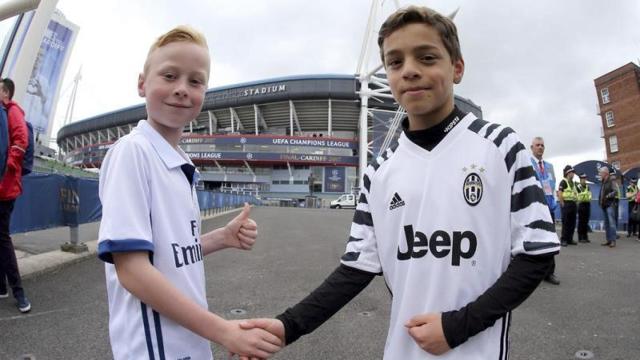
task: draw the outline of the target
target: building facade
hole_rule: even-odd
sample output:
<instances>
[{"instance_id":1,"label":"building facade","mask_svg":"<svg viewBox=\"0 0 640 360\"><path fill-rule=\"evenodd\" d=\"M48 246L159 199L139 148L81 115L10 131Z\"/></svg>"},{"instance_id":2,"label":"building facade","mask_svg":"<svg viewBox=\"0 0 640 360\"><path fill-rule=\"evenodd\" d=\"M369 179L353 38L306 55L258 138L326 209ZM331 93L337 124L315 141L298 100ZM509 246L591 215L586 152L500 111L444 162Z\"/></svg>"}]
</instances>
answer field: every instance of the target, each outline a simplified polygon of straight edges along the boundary
<instances>
[{"instance_id":1,"label":"building facade","mask_svg":"<svg viewBox=\"0 0 640 360\"><path fill-rule=\"evenodd\" d=\"M308 75L272 79L210 89L206 94L202 111L196 119L186 126L180 145L200 169L203 188L214 190L246 192L281 198L301 198L311 190L322 197L335 197L339 194L351 192L358 182L357 170L360 156L378 155L398 109L397 104L391 99L382 98L369 100L368 119L368 154L359 154L360 82L354 75ZM65 125L58 133L57 142L67 164L88 168L99 168L108 149L119 138L129 133L139 120L146 118L145 106L141 104ZM456 96L456 105L466 112L472 112L481 119L481 109L469 100Z\"/></svg>"},{"instance_id":2,"label":"building facade","mask_svg":"<svg viewBox=\"0 0 640 360\"><path fill-rule=\"evenodd\" d=\"M607 162L611 164L624 173L628 170L640 166L640 67L632 62L597 78L594 81L597 94L604 138L606 146Z\"/></svg>"}]
</instances>

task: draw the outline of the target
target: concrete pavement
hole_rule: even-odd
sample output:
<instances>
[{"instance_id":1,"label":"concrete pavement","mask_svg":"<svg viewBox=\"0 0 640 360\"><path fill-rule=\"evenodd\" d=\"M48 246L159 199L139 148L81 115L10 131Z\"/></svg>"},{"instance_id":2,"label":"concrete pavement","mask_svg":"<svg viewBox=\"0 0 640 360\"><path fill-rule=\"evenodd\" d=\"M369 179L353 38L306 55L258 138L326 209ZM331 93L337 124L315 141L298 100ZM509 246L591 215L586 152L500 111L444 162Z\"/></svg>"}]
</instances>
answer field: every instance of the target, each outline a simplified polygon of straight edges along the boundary
<instances>
[{"instance_id":1,"label":"concrete pavement","mask_svg":"<svg viewBox=\"0 0 640 360\"><path fill-rule=\"evenodd\" d=\"M559 287L543 283L530 298L512 313L510 359L523 360L573 359L638 360L640 354L640 243L622 236L615 249L601 247L602 233L592 233L592 243L564 248L557 258L557 274L562 283ZM352 211L336 210L285 208L255 208L251 215L259 223L260 238L252 252L228 250L207 256L205 263L209 309L227 318L272 316L295 304L317 286L338 264L339 256L343 253ZM31 354L37 359L107 359L111 357L108 335L108 318L103 265L94 255L73 264L37 273L25 280L25 287L33 304L33 311L27 315L18 314L11 299L0 300L0 328L5 329L0 337L0 359L19 359L22 355ZM368 288L319 329L283 350L275 359L380 359L383 351L389 313L389 294L381 278L377 278ZM234 214L228 214L202 222L205 231L224 225ZM217 359L224 359L224 351L214 344Z\"/></svg>"}]
</instances>

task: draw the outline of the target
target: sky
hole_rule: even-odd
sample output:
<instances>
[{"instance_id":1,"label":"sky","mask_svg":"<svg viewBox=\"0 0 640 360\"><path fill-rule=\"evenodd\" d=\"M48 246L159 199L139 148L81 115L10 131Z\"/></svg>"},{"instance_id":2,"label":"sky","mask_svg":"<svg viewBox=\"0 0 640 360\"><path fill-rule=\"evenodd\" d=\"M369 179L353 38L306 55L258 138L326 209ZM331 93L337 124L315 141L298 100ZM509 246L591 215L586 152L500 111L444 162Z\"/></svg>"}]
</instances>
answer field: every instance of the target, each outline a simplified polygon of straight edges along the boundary
<instances>
[{"instance_id":1,"label":"sky","mask_svg":"<svg viewBox=\"0 0 640 360\"><path fill-rule=\"evenodd\" d=\"M640 0L562 0L515 1L503 0L468 0L410 1L397 0L402 5L426 5L447 15L459 8L456 19L466 69L462 83L453 90L456 94L469 99L482 107L484 119L513 127L527 146L534 136L544 136L547 150L545 157L554 163L557 173L567 164L575 164L584 160L606 158L593 79L630 62L640 62ZM73 119L75 121L144 102L137 94L136 82L150 45L156 37L178 24L189 24L203 32L208 40L212 56L212 71L209 88L283 76L311 74L355 74L371 4L371 0L236 0L232 1L210 0L115 0L105 1L59 0L58 7L68 19L78 25L80 29L63 82L53 135L61 125L68 102L72 80L81 66L82 72ZM396 8L392 0L381 6L375 28ZM377 45L373 45L369 63L377 62Z\"/></svg>"}]
</instances>

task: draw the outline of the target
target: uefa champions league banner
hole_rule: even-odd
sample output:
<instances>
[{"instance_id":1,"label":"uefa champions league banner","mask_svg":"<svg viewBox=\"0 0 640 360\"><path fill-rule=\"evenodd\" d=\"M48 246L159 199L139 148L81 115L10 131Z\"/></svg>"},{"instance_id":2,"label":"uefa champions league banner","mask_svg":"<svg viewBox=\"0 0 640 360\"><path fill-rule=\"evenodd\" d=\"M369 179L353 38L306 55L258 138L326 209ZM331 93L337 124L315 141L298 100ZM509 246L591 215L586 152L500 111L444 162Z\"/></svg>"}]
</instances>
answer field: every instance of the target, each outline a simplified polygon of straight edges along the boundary
<instances>
[{"instance_id":1,"label":"uefa champions league banner","mask_svg":"<svg viewBox=\"0 0 640 360\"><path fill-rule=\"evenodd\" d=\"M22 104L26 114L26 118L33 126L35 134L46 134L50 122L55 114L53 114L55 107L55 100L58 84L61 80L63 68L65 64L68 49L73 39L74 34L72 29L51 19L46 30L32 70L31 76L28 82L24 99Z\"/></svg>"},{"instance_id":2,"label":"uefa champions league banner","mask_svg":"<svg viewBox=\"0 0 640 360\"><path fill-rule=\"evenodd\" d=\"M324 192L345 193L345 184L346 172L344 167L324 167Z\"/></svg>"}]
</instances>

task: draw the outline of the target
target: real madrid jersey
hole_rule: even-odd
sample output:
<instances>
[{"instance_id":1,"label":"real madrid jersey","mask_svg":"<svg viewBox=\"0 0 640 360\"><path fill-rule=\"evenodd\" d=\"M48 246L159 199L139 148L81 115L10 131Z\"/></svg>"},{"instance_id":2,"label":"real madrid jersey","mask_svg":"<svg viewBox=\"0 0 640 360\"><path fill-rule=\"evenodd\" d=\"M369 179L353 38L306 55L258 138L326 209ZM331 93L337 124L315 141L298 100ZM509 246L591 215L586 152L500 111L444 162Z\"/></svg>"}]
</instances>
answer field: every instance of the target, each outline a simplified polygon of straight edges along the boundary
<instances>
[{"instance_id":1,"label":"real madrid jersey","mask_svg":"<svg viewBox=\"0 0 640 360\"><path fill-rule=\"evenodd\" d=\"M538 255L558 252L559 244L540 186L530 162L528 153L512 129L474 118L472 113L457 121L449 133L430 152L410 141L402 133L396 148L389 149L368 168L363 178L362 193L354 217L346 252L341 260L344 265L370 273L382 273L393 296L390 324L384 355L384 359L507 359L509 314L442 356L432 356L422 350L408 334L404 324L415 315L431 312L446 312L459 309L475 300L495 283L505 271L514 255Z\"/></svg>"},{"instance_id":2,"label":"real madrid jersey","mask_svg":"<svg viewBox=\"0 0 640 360\"><path fill-rule=\"evenodd\" d=\"M99 232L98 255L104 261L109 304L109 330L114 359L212 359L210 342L155 311L126 290L119 281L113 262L113 253L121 252L144 251L149 253L150 262L174 286L183 294L201 306L207 308L202 248L200 244L200 212L194 185L197 181L197 170L180 149L175 149L143 119L132 132L122 138L109 150L101 168L99 193L103 208L103 214Z\"/></svg>"}]
</instances>

